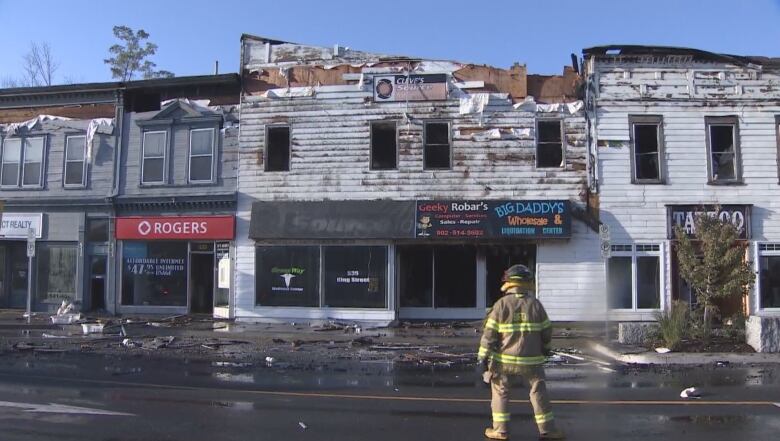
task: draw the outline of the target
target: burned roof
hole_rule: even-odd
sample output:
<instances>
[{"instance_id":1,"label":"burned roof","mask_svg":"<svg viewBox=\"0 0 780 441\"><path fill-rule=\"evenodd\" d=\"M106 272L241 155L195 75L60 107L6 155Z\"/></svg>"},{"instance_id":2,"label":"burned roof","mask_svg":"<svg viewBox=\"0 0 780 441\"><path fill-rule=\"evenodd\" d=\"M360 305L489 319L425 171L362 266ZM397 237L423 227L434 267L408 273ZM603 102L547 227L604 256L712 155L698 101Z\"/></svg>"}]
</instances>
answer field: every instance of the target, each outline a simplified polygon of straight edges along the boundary
<instances>
[{"instance_id":1,"label":"burned roof","mask_svg":"<svg viewBox=\"0 0 780 441\"><path fill-rule=\"evenodd\" d=\"M760 67L766 69L780 69L780 58L761 56L745 56L716 53L694 48L661 46L629 45L604 45L583 49L583 55L586 57L590 56L601 57L620 57L653 56L688 56L697 61L719 62L732 64L745 67Z\"/></svg>"}]
</instances>

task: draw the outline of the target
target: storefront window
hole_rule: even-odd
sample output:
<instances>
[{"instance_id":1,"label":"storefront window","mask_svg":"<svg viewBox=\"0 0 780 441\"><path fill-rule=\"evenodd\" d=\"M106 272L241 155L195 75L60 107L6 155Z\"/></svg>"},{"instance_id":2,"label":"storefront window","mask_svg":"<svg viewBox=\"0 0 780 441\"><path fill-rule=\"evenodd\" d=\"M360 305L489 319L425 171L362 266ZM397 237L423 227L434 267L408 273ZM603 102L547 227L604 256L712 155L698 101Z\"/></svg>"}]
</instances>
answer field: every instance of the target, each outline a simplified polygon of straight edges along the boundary
<instances>
[{"instance_id":1,"label":"storefront window","mask_svg":"<svg viewBox=\"0 0 780 441\"><path fill-rule=\"evenodd\" d=\"M263 306L288 306L319 307L319 246L261 246L256 248L256 269L255 273L256 293L256 304Z\"/></svg>"},{"instance_id":2,"label":"storefront window","mask_svg":"<svg viewBox=\"0 0 780 441\"><path fill-rule=\"evenodd\" d=\"M380 246L332 246L323 248L324 282L324 307L386 308L386 282L387 248Z\"/></svg>"},{"instance_id":3,"label":"storefront window","mask_svg":"<svg viewBox=\"0 0 780 441\"><path fill-rule=\"evenodd\" d=\"M40 243L37 248L37 303L58 304L64 300L71 301L76 300L77 251L77 246L73 244L58 244Z\"/></svg>"},{"instance_id":4,"label":"storefront window","mask_svg":"<svg viewBox=\"0 0 780 441\"><path fill-rule=\"evenodd\" d=\"M608 284L609 306L613 309L628 309L632 308L632 257L611 257L608 262Z\"/></svg>"},{"instance_id":5,"label":"storefront window","mask_svg":"<svg viewBox=\"0 0 780 441\"><path fill-rule=\"evenodd\" d=\"M125 241L123 245L122 294L122 304L137 306L187 306L187 268L188 246L187 242L165 241Z\"/></svg>"},{"instance_id":6,"label":"storefront window","mask_svg":"<svg viewBox=\"0 0 780 441\"><path fill-rule=\"evenodd\" d=\"M637 256L637 309L656 309L660 307L660 260L658 256Z\"/></svg>"},{"instance_id":7,"label":"storefront window","mask_svg":"<svg viewBox=\"0 0 780 441\"><path fill-rule=\"evenodd\" d=\"M760 306L762 309L767 308L780 308L780 255L773 255L769 256L760 256Z\"/></svg>"},{"instance_id":8,"label":"storefront window","mask_svg":"<svg viewBox=\"0 0 780 441\"><path fill-rule=\"evenodd\" d=\"M476 247L453 245L431 247L427 246L420 246L400 247L400 272L401 307L470 308L476 307Z\"/></svg>"}]
</instances>

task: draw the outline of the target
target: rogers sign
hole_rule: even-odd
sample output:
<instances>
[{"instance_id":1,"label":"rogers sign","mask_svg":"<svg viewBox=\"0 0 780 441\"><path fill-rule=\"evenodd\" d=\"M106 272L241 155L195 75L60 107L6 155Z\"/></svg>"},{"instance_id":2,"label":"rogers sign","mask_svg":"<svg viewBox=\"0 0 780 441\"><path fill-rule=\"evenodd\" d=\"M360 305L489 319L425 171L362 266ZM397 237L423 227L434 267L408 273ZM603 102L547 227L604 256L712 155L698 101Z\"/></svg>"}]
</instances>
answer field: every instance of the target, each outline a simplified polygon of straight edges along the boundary
<instances>
[{"instance_id":1,"label":"rogers sign","mask_svg":"<svg viewBox=\"0 0 780 441\"><path fill-rule=\"evenodd\" d=\"M122 240L163 240L168 239L191 240L230 240L234 238L234 216L195 216L183 217L121 217L116 219L116 238Z\"/></svg>"}]
</instances>

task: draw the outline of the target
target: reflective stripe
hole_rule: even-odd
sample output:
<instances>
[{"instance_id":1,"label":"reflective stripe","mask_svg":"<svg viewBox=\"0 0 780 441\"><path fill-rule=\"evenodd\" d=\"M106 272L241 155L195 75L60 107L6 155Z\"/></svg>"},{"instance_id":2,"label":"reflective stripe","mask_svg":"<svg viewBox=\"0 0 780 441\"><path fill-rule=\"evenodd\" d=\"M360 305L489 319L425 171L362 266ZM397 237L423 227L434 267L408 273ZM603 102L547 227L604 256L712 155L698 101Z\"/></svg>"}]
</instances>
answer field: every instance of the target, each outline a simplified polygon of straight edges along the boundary
<instances>
[{"instance_id":1,"label":"reflective stripe","mask_svg":"<svg viewBox=\"0 0 780 441\"><path fill-rule=\"evenodd\" d=\"M537 424L549 422L553 420L554 419L552 411L547 413L539 415L535 415L535 420Z\"/></svg>"},{"instance_id":2,"label":"reflective stripe","mask_svg":"<svg viewBox=\"0 0 780 441\"><path fill-rule=\"evenodd\" d=\"M510 413L492 413L492 420L495 422L506 422L510 421Z\"/></svg>"},{"instance_id":3,"label":"reflective stripe","mask_svg":"<svg viewBox=\"0 0 780 441\"><path fill-rule=\"evenodd\" d=\"M549 319L542 322L520 322L500 323L491 318L487 318L485 325L485 329L489 329L497 331L500 333L527 332L538 332L551 327L552 325Z\"/></svg>"},{"instance_id":4,"label":"reflective stripe","mask_svg":"<svg viewBox=\"0 0 780 441\"><path fill-rule=\"evenodd\" d=\"M538 356L515 356L507 354L497 353L485 347L480 346L477 357L480 359L488 358L491 360L497 361L503 364L514 365L538 365L546 363L546 357L542 355Z\"/></svg>"}]
</instances>

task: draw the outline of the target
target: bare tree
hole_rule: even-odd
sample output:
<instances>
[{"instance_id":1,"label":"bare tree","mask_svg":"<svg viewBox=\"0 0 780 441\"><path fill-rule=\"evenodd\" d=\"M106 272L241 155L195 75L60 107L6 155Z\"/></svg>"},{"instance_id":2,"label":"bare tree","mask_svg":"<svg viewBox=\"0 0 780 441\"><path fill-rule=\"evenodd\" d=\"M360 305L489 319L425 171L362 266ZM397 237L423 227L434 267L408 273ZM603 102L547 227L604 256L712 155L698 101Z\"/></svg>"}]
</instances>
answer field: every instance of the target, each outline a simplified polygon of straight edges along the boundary
<instances>
[{"instance_id":1,"label":"bare tree","mask_svg":"<svg viewBox=\"0 0 780 441\"><path fill-rule=\"evenodd\" d=\"M54 56L50 45L46 42L31 42L29 51L23 57L22 67L23 71L21 77L4 76L0 82L1 87L28 87L51 86L54 82L54 76L60 65Z\"/></svg>"},{"instance_id":2,"label":"bare tree","mask_svg":"<svg viewBox=\"0 0 780 441\"><path fill-rule=\"evenodd\" d=\"M46 42L38 43L32 41L29 52L24 57L24 65L25 75L33 86L51 86L54 81L54 75L58 69L60 64L54 57L50 45Z\"/></svg>"}]
</instances>

